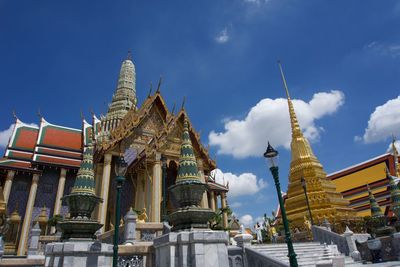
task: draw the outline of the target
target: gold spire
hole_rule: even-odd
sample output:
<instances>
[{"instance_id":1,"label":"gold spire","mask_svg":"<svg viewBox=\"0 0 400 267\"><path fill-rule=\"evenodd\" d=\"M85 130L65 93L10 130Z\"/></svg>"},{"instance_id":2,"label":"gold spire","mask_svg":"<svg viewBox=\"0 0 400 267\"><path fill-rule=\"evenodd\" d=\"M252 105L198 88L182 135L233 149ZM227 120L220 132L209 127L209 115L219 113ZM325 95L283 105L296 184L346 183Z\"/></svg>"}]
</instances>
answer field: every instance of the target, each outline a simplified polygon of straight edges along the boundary
<instances>
[{"instance_id":1,"label":"gold spire","mask_svg":"<svg viewBox=\"0 0 400 267\"><path fill-rule=\"evenodd\" d=\"M310 157L315 158L315 157L307 139L304 137L298 122L297 118L292 101L291 100L288 88L282 67L281 63L279 60L278 63L284 88L286 92L288 104L290 120L292 132L291 150L292 152L292 161L298 159L307 157L310 158Z\"/></svg>"},{"instance_id":2,"label":"gold spire","mask_svg":"<svg viewBox=\"0 0 400 267\"><path fill-rule=\"evenodd\" d=\"M334 183L326 178L326 174L322 165L314 154L308 141L304 136L299 125L293 105L290 97L288 88L282 67L280 61L278 61L280 72L288 103L289 113L292 133L291 148L291 159L289 177L289 181L287 193L287 199L285 203L288 218L292 223L292 227L299 227L303 225L304 215L308 214L304 192L301 186L301 178L303 177L308 188L306 193L311 201L310 207L314 216L317 218L329 217L328 218L334 217L340 220L344 218L349 214L355 218L355 212L349 206L349 201L343 198L341 194L337 192Z\"/></svg>"},{"instance_id":3,"label":"gold spire","mask_svg":"<svg viewBox=\"0 0 400 267\"><path fill-rule=\"evenodd\" d=\"M284 74L281 63L279 60L278 63L282 80L284 88L285 89L288 103L290 119L292 131L292 138L298 137L302 137L304 135L303 134L299 125L294 109L293 104L291 100L288 88Z\"/></svg>"}]
</instances>

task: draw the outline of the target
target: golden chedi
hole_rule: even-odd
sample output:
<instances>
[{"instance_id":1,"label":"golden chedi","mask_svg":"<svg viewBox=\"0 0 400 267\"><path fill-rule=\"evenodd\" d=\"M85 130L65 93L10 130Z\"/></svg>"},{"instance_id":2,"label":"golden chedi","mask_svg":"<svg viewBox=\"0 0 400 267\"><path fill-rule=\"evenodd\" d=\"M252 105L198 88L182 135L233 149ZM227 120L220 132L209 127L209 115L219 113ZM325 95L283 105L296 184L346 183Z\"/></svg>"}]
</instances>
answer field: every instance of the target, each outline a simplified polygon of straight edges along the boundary
<instances>
[{"instance_id":1,"label":"golden chedi","mask_svg":"<svg viewBox=\"0 0 400 267\"><path fill-rule=\"evenodd\" d=\"M279 64L282 80L286 91L292 132L291 149L291 159L287 197L285 204L288 218L292 228L301 227L304 222L304 216L309 216L306 200L303 188L301 184L301 178L304 177L307 189L307 193L313 218L315 223L321 222L326 218L332 223L338 222L351 219L355 217L355 211L349 207L349 201L343 198L342 194L337 192L335 184L328 179L322 165L314 154L308 141L304 136L297 119L282 69L281 65Z\"/></svg>"}]
</instances>

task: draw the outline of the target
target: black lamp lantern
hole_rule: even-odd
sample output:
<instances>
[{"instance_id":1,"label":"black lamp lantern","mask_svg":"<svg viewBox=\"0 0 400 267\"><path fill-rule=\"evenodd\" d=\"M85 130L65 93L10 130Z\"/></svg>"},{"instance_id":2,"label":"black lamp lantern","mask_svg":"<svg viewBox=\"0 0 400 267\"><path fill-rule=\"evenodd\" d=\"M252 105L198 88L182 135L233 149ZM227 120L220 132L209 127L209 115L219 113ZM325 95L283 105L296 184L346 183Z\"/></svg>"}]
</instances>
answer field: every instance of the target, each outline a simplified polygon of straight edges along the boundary
<instances>
[{"instance_id":1,"label":"black lamp lantern","mask_svg":"<svg viewBox=\"0 0 400 267\"><path fill-rule=\"evenodd\" d=\"M278 151L277 151L271 146L269 142L268 143L268 144L266 152L264 153L264 157L265 157L270 168L273 167L277 167L279 162L279 155Z\"/></svg>"}]
</instances>

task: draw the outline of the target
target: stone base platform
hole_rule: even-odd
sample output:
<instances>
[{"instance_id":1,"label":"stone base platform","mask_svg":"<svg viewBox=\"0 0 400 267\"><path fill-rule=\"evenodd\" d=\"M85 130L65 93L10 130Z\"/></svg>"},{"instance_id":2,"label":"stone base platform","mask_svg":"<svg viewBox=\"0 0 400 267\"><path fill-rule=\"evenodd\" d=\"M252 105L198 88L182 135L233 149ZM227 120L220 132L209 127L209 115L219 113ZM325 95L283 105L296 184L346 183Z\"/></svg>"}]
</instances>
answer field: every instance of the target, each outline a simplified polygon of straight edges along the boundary
<instances>
[{"instance_id":1,"label":"stone base platform","mask_svg":"<svg viewBox=\"0 0 400 267\"><path fill-rule=\"evenodd\" d=\"M92 240L83 239L70 239L69 241L63 242L50 243L46 245L45 254L45 266L89 266L108 267L112 265L113 247L111 244L107 244Z\"/></svg>"},{"instance_id":2,"label":"stone base platform","mask_svg":"<svg viewBox=\"0 0 400 267\"><path fill-rule=\"evenodd\" d=\"M204 267L224 267L229 266L227 244L228 246L228 233L223 231L199 230L192 231L172 232L162 236L154 240L154 246L156 253L156 267L179 267L183 266Z\"/></svg>"}]
</instances>

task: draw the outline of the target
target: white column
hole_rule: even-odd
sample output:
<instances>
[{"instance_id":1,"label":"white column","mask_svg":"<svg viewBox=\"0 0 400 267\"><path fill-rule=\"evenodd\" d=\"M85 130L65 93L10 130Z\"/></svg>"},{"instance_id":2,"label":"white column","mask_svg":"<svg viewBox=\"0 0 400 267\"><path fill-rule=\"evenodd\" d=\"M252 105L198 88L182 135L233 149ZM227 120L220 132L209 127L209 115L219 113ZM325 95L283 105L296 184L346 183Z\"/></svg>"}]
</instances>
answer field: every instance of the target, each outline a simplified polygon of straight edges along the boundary
<instances>
[{"instance_id":1,"label":"white column","mask_svg":"<svg viewBox=\"0 0 400 267\"><path fill-rule=\"evenodd\" d=\"M203 161L200 159L197 160L198 171L199 169L200 178L202 183L206 184L204 172L203 167ZM208 203L207 191L204 191L202 200L201 201L201 207L204 208L209 208Z\"/></svg>"},{"instance_id":2,"label":"white column","mask_svg":"<svg viewBox=\"0 0 400 267\"><path fill-rule=\"evenodd\" d=\"M215 198L214 191L210 191L210 203L211 207L210 207L212 211L216 211L215 200Z\"/></svg>"},{"instance_id":3,"label":"white column","mask_svg":"<svg viewBox=\"0 0 400 267\"><path fill-rule=\"evenodd\" d=\"M226 200L226 194L225 192L221 192L221 208L224 209L227 207ZM226 211L225 210L222 214L223 218L223 227L226 229L228 226L228 216Z\"/></svg>"},{"instance_id":4,"label":"white column","mask_svg":"<svg viewBox=\"0 0 400 267\"><path fill-rule=\"evenodd\" d=\"M8 202L8 201L11 190L13 179L15 175L15 171L11 170L8 170L3 192L4 194L4 199L7 204Z\"/></svg>"},{"instance_id":5,"label":"white column","mask_svg":"<svg viewBox=\"0 0 400 267\"><path fill-rule=\"evenodd\" d=\"M161 160L160 162L161 155L160 153L156 153L156 158L153 167L153 171L152 192L152 222L160 222L160 216L161 204L162 194L161 190L162 184L162 180L161 175L162 177Z\"/></svg>"},{"instance_id":6,"label":"white column","mask_svg":"<svg viewBox=\"0 0 400 267\"><path fill-rule=\"evenodd\" d=\"M32 213L36 196L38 182L39 180L39 174L34 174L33 176L29 194L29 196L25 212L24 221L22 226L21 235L18 248L17 255L21 256L25 255L27 243L29 232L30 225L32 217Z\"/></svg>"},{"instance_id":7,"label":"white column","mask_svg":"<svg viewBox=\"0 0 400 267\"><path fill-rule=\"evenodd\" d=\"M55 215L59 215L60 213L61 207L61 203L62 203L61 199L63 196L66 178L67 169L61 168L58 186L57 193L55 201L54 211L53 212L53 216ZM54 226L51 227L51 232L52 234L55 233L55 229L56 230Z\"/></svg>"},{"instance_id":8,"label":"white column","mask_svg":"<svg viewBox=\"0 0 400 267\"><path fill-rule=\"evenodd\" d=\"M110 154L105 154L104 157L104 163L102 180L101 193L100 197L104 200L103 201L99 206L99 220L102 225L103 223L103 227L100 230L101 233L104 233L106 220L108 201L108 197L110 181L111 167L112 155Z\"/></svg>"}]
</instances>

